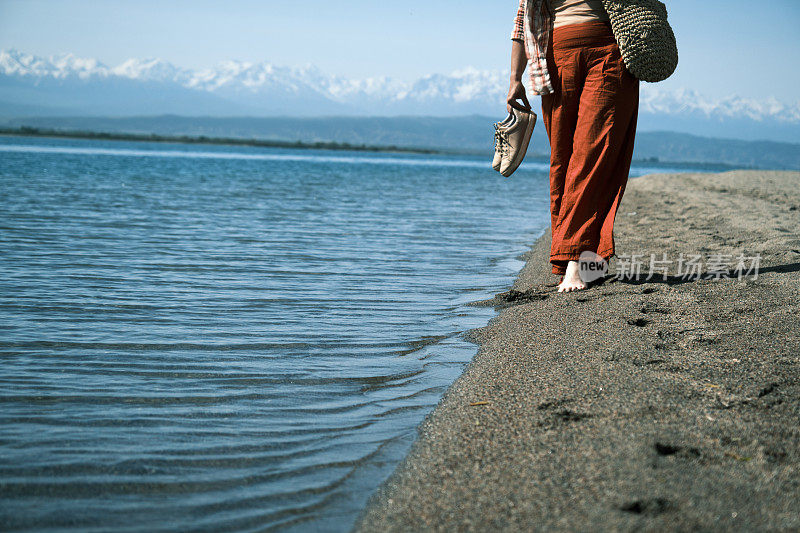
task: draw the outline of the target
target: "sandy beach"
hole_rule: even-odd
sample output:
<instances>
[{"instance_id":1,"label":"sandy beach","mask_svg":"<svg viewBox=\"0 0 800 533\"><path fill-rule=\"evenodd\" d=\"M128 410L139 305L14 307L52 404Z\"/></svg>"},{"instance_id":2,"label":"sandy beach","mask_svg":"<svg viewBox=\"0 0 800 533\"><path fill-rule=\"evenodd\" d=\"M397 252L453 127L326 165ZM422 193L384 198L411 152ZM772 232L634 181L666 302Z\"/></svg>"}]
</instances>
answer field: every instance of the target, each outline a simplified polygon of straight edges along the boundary
<instances>
[{"instance_id":1,"label":"sandy beach","mask_svg":"<svg viewBox=\"0 0 800 533\"><path fill-rule=\"evenodd\" d=\"M548 264L549 230L525 256L526 264L511 290L479 304L502 308L497 318L470 335L480 347L477 355L421 426L411 453L371 501L356 526L357 531L703 530L707 531L800 530L800 407L798 318L800 314L800 172L737 171L720 174L653 175L631 180L616 219L617 257L605 282L585 291L558 295ZM712 265L719 254L735 263L737 256L760 257L758 276L735 277L735 272ZM679 256L701 255L703 279L684 278L676 271ZM615 277L629 267L623 254L636 254L644 259L639 279ZM670 263L666 281L660 272L646 281L652 256Z\"/></svg>"}]
</instances>

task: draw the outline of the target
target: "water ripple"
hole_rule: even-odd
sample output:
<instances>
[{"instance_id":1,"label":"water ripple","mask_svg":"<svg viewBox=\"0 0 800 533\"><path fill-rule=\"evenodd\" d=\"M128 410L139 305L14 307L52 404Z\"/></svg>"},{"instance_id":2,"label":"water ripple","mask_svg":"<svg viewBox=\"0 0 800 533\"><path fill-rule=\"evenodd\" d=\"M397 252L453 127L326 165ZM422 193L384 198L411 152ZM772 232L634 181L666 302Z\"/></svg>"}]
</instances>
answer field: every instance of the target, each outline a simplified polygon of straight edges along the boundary
<instances>
[{"instance_id":1,"label":"water ripple","mask_svg":"<svg viewBox=\"0 0 800 533\"><path fill-rule=\"evenodd\" d=\"M546 164L525 164L510 181L497 175L479 158L318 152L262 149L0 137L0 507L5 530L153 531L196 530L347 531L368 497L408 451L419 423L474 354L475 347L462 340L465 330L485 325L493 311L465 305L505 289L522 264L517 258L549 221Z\"/></svg>"}]
</instances>

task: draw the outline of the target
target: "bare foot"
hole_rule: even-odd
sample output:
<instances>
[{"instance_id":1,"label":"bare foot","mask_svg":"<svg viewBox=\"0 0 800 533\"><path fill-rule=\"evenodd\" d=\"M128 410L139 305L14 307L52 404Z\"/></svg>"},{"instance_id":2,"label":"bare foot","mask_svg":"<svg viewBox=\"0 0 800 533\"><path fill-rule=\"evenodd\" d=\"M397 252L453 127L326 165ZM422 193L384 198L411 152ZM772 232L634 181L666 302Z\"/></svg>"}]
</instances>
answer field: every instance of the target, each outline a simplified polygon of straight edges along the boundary
<instances>
[{"instance_id":1,"label":"bare foot","mask_svg":"<svg viewBox=\"0 0 800 533\"><path fill-rule=\"evenodd\" d=\"M579 271L579 265L577 261L569 261L566 270L566 272L561 282L558 286L558 292L569 292L575 290L582 290L588 287L580 278Z\"/></svg>"}]
</instances>

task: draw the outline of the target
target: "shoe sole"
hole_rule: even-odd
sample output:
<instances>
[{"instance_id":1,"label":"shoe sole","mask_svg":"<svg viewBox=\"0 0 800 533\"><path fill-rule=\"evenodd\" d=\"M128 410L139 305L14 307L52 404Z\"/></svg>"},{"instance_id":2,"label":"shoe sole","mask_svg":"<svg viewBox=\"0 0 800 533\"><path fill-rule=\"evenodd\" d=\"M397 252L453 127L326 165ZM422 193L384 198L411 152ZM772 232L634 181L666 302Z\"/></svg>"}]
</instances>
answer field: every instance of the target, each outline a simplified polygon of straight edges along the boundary
<instances>
[{"instance_id":1,"label":"shoe sole","mask_svg":"<svg viewBox=\"0 0 800 533\"><path fill-rule=\"evenodd\" d=\"M531 119L528 123L522 145L516 155L510 167L506 171L501 173L504 177L508 177L515 172L522 162L526 154L527 148L529 144L536 121L537 117L535 114L531 114Z\"/></svg>"}]
</instances>

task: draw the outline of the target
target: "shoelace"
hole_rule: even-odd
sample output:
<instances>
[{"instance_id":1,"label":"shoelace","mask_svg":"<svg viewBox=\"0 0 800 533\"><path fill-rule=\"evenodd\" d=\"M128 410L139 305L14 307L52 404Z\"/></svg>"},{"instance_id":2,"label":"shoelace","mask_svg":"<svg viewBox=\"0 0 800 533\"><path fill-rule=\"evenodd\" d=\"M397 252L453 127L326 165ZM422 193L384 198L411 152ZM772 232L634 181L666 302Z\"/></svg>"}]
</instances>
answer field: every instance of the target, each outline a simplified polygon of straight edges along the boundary
<instances>
[{"instance_id":1,"label":"shoelace","mask_svg":"<svg viewBox=\"0 0 800 533\"><path fill-rule=\"evenodd\" d=\"M501 155L506 156L509 146L506 135L495 125L495 150L501 152Z\"/></svg>"},{"instance_id":2,"label":"shoelace","mask_svg":"<svg viewBox=\"0 0 800 533\"><path fill-rule=\"evenodd\" d=\"M508 140L507 134L501 132L497 126L495 126L495 149L500 151L502 156L504 157L507 155L510 148L510 144Z\"/></svg>"}]
</instances>

